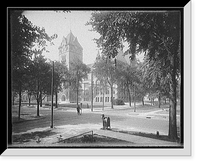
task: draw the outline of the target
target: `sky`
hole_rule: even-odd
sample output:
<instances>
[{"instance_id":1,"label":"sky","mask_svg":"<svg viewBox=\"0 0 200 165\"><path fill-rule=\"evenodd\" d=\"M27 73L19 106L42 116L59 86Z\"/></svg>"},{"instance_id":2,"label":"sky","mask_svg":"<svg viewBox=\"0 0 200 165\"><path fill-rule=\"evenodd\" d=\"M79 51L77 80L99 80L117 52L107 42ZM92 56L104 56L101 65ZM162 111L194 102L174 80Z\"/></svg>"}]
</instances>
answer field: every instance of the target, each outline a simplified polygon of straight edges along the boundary
<instances>
[{"instance_id":1,"label":"sky","mask_svg":"<svg viewBox=\"0 0 200 165\"><path fill-rule=\"evenodd\" d=\"M59 59L59 55L58 48L60 45L63 38L67 36L70 32L71 29L71 31L75 37L76 37L83 48L83 63L88 64L94 63L99 50L99 52L101 52L97 46L97 45L94 40L94 38L99 38L100 34L94 31L90 31L92 30L92 26L90 25L86 25L86 23L90 20L92 11L86 10L80 11L82 10L72 10L72 11L68 13L60 11L59 12L47 10L41 11L43 10L28 10L23 13L28 19L30 21L35 25L40 27L44 27L47 34L50 36L57 33L58 37L53 41L55 45L47 47L47 49L49 53L44 52L45 57L48 59L53 60L57 60ZM141 61L143 61L143 53L138 55L135 57ZM123 52L125 52L128 48L128 44L124 42L123 45L124 45Z\"/></svg>"},{"instance_id":2,"label":"sky","mask_svg":"<svg viewBox=\"0 0 200 165\"><path fill-rule=\"evenodd\" d=\"M60 46L63 36L65 37L69 34L70 30L71 30L75 37L76 37L83 48L83 63L88 64L90 64L94 62L97 55L99 49L98 48L94 40L92 39L97 38L101 36L96 32L90 30L92 29L91 25L85 25L90 19L92 11L72 11L69 13L50 11L45 10L45 11L38 10L30 11L25 11L23 14L35 25L40 27L44 27L47 34L51 36L51 35L56 34L58 35L57 39L53 40L54 44L55 45L47 47L48 51L49 49L49 53L44 53L45 57L52 60L58 60L59 55L58 51L58 47Z\"/></svg>"}]
</instances>

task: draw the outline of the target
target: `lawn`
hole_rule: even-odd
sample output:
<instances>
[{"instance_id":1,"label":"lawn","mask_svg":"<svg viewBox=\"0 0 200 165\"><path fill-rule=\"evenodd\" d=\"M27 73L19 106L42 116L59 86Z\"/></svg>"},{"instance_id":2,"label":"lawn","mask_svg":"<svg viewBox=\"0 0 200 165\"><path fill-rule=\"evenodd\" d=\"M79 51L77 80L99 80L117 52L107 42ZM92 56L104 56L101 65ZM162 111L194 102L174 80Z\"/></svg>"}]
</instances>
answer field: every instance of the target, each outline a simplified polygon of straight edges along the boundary
<instances>
[{"instance_id":1,"label":"lawn","mask_svg":"<svg viewBox=\"0 0 200 165\"><path fill-rule=\"evenodd\" d=\"M40 138L44 138L48 136L50 136L55 134L57 133L50 131L52 130L48 130L44 131L39 131L28 133L27 133L16 135L11 136L13 137L13 142L16 143L22 143L22 144L26 142L36 141L38 137Z\"/></svg>"}]
</instances>

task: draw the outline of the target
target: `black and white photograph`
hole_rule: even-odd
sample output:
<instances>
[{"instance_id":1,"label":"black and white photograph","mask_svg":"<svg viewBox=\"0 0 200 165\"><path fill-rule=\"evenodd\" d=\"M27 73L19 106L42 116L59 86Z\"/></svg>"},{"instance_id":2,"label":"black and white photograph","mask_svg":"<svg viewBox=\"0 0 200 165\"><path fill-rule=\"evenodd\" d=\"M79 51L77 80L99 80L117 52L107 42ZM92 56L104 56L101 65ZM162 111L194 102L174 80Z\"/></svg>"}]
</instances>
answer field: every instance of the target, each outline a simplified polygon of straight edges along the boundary
<instances>
[{"instance_id":1,"label":"black and white photograph","mask_svg":"<svg viewBox=\"0 0 200 165\"><path fill-rule=\"evenodd\" d=\"M183 8L149 8L111 9L101 8L97 9L65 8L33 8L9 8L8 12L9 38L8 52L10 56L10 105L8 111L8 149L66 149L70 151L76 149L85 149L94 152L90 149L116 150L127 149L141 150L137 154L141 154L143 150L153 149L161 153L164 150L173 151L189 150L190 140L189 124L190 111L185 111L184 93L186 84L184 80L185 76L184 65L187 60L184 47L185 43L184 27L185 13ZM183 153L188 154L188 151Z\"/></svg>"}]
</instances>

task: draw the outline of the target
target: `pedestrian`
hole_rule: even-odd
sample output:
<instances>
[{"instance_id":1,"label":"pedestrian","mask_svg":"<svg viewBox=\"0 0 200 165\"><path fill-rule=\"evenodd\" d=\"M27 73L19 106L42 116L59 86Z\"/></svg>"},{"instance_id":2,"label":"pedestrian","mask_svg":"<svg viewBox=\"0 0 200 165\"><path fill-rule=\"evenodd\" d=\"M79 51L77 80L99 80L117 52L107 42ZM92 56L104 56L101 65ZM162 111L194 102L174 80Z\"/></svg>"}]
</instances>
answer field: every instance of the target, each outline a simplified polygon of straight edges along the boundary
<instances>
[{"instance_id":1,"label":"pedestrian","mask_svg":"<svg viewBox=\"0 0 200 165\"><path fill-rule=\"evenodd\" d=\"M80 103L80 116L82 113L82 103Z\"/></svg>"},{"instance_id":2,"label":"pedestrian","mask_svg":"<svg viewBox=\"0 0 200 165\"><path fill-rule=\"evenodd\" d=\"M79 109L79 115L83 114L82 113L82 102L80 107L79 105L80 108Z\"/></svg>"},{"instance_id":3,"label":"pedestrian","mask_svg":"<svg viewBox=\"0 0 200 165\"><path fill-rule=\"evenodd\" d=\"M78 103L77 108L77 114L80 115L81 115L82 111L82 109Z\"/></svg>"},{"instance_id":4,"label":"pedestrian","mask_svg":"<svg viewBox=\"0 0 200 165\"><path fill-rule=\"evenodd\" d=\"M77 108L77 113L79 116L80 112L80 107L78 103Z\"/></svg>"}]
</instances>

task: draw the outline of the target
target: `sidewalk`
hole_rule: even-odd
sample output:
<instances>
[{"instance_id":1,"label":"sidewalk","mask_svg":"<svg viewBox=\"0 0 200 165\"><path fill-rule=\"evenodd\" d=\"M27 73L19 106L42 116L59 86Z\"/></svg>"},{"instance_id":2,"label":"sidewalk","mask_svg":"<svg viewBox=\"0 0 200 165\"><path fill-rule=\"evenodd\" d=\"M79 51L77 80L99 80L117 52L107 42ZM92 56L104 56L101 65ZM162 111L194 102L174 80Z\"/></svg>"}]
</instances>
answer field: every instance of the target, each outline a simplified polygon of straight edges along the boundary
<instances>
[{"instance_id":1,"label":"sidewalk","mask_svg":"<svg viewBox=\"0 0 200 165\"><path fill-rule=\"evenodd\" d=\"M93 132L99 135L113 138L114 138L126 141L133 143L133 146L160 146L158 147L165 146L179 146L181 145L175 142L172 142L161 140L150 138L139 136L133 135L117 132L115 132L107 130L98 130Z\"/></svg>"},{"instance_id":2,"label":"sidewalk","mask_svg":"<svg viewBox=\"0 0 200 165\"><path fill-rule=\"evenodd\" d=\"M67 143L63 144L64 143L58 143L59 141L58 137L61 135L63 140L73 137L78 136L89 131L93 131L93 134L95 134L106 137L113 138L124 141L129 142L128 146L147 147L182 147L179 143L162 140L155 139L141 136L133 135L126 133L117 132L110 130L102 130L100 125L96 125L95 127L88 129L90 128L85 128L85 125L84 125L80 127L82 128L76 126L72 127L63 126L55 128L56 129L45 128L47 129L41 129L40 131L45 131L50 130L56 134L39 139L42 141L40 143L36 143L36 139L33 139L25 144L25 146L32 146L30 147L38 146L42 147L43 146L49 147L54 146L66 146L67 148L68 144ZM22 146L22 144L16 143L11 146ZM86 145L84 144L75 144L75 146L81 145L79 146ZM89 146L93 146L94 144L90 143L92 144L86 144ZM116 146L120 146L122 144L118 143L120 144L116 144ZM105 145L109 146L109 142ZM102 146L104 145L103 143Z\"/></svg>"}]
</instances>

